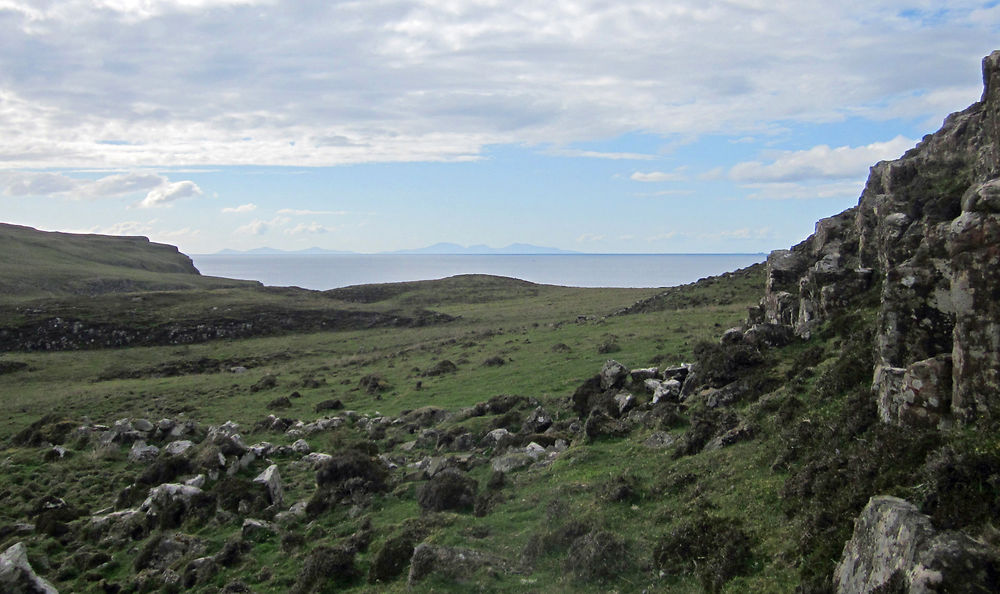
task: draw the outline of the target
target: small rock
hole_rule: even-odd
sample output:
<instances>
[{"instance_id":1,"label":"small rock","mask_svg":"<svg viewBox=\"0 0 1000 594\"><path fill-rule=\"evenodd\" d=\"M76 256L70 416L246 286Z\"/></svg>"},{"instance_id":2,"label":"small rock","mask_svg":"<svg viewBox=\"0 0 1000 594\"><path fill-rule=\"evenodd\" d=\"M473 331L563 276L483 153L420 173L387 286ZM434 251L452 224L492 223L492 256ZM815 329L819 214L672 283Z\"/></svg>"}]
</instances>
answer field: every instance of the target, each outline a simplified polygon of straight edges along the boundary
<instances>
[{"instance_id":1,"label":"small rock","mask_svg":"<svg viewBox=\"0 0 1000 594\"><path fill-rule=\"evenodd\" d=\"M600 382L601 388L605 390L613 388L622 388L629 373L627 368L620 363L614 360L608 360L603 366L600 373Z\"/></svg>"},{"instance_id":2,"label":"small rock","mask_svg":"<svg viewBox=\"0 0 1000 594\"><path fill-rule=\"evenodd\" d=\"M303 439L299 439L294 442L291 445L292 448L296 453L307 454L311 452L311 448L309 444Z\"/></svg>"},{"instance_id":3,"label":"small rock","mask_svg":"<svg viewBox=\"0 0 1000 594\"><path fill-rule=\"evenodd\" d=\"M140 440L135 442L130 450L128 459L133 462L148 462L156 458L159 454L159 448L152 445L148 445L143 441Z\"/></svg>"},{"instance_id":4,"label":"small rock","mask_svg":"<svg viewBox=\"0 0 1000 594\"><path fill-rule=\"evenodd\" d=\"M262 484L266 487L270 497L270 501L272 505L281 506L283 503L283 486L277 465L271 465L253 480L254 483Z\"/></svg>"},{"instance_id":5,"label":"small rock","mask_svg":"<svg viewBox=\"0 0 1000 594\"><path fill-rule=\"evenodd\" d=\"M195 445L193 442L188 440L178 440L166 444L163 449L164 453L174 456L178 455L182 455Z\"/></svg>"}]
</instances>

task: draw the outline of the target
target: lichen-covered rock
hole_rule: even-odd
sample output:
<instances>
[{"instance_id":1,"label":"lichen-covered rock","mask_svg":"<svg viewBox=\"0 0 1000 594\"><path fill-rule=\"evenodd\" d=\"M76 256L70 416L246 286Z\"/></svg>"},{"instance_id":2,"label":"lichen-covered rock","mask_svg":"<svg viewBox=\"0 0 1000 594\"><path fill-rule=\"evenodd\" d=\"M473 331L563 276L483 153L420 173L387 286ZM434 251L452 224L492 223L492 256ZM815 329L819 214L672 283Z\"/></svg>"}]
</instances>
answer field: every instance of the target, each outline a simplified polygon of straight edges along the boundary
<instances>
[{"instance_id":1,"label":"lichen-covered rock","mask_svg":"<svg viewBox=\"0 0 1000 594\"><path fill-rule=\"evenodd\" d=\"M277 465L271 465L253 479L254 483L262 484L267 488L271 505L281 506L284 501L284 496L283 485Z\"/></svg>"},{"instance_id":2,"label":"lichen-covered rock","mask_svg":"<svg viewBox=\"0 0 1000 594\"><path fill-rule=\"evenodd\" d=\"M621 388L629 376L629 370L622 364L614 360L608 360L603 366L600 373L600 387L604 390Z\"/></svg>"},{"instance_id":3,"label":"lichen-covered rock","mask_svg":"<svg viewBox=\"0 0 1000 594\"><path fill-rule=\"evenodd\" d=\"M28 561L26 549L23 543L18 542L0 554L0 590L11 593L52 594L58 594L58 590L53 585L36 574Z\"/></svg>"},{"instance_id":4,"label":"lichen-covered rock","mask_svg":"<svg viewBox=\"0 0 1000 594\"><path fill-rule=\"evenodd\" d=\"M920 513L914 505L896 497L880 496L871 499L855 522L854 534L845 547L842 558L835 571L834 580L836 591L841 594L868 593L878 591L900 591L914 593L939 592L969 593L978 592L996 592L1000 586L1000 563L991 548L960 533L952 531L936 532L928 517Z\"/></svg>"},{"instance_id":5,"label":"lichen-covered rock","mask_svg":"<svg viewBox=\"0 0 1000 594\"><path fill-rule=\"evenodd\" d=\"M432 574L461 583L471 580L475 573L483 569L507 573L511 570L511 564L502 558L472 549L437 546L426 543L420 543L414 550L410 563L410 569L408 577L408 584L412 587Z\"/></svg>"}]
</instances>

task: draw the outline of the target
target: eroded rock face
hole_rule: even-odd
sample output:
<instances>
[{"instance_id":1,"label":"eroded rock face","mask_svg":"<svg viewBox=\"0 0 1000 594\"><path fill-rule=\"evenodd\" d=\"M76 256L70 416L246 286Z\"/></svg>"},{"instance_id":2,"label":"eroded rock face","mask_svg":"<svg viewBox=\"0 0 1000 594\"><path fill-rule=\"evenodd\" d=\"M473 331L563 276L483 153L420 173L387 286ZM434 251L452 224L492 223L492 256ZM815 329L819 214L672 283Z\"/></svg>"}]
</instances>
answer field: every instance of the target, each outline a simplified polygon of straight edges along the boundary
<instances>
[{"instance_id":1,"label":"eroded rock face","mask_svg":"<svg viewBox=\"0 0 1000 594\"><path fill-rule=\"evenodd\" d=\"M894 497L882 496L872 498L856 521L852 539L846 544L841 561L835 570L834 583L838 594L852 594L883 591L919 593L932 592L995 592L1000 585L1000 566L997 559L986 545L975 541L961 533L952 531L936 532L929 519L908 502Z\"/></svg>"},{"instance_id":2,"label":"eroded rock face","mask_svg":"<svg viewBox=\"0 0 1000 594\"><path fill-rule=\"evenodd\" d=\"M814 234L789 250L774 251L767 259L766 294L749 318L751 324L779 324L793 328L798 335L807 336L817 324L852 306L872 288L880 286L876 344L878 366L872 379L883 421L907 425L945 426L954 418L972 423L1000 421L1000 275L996 274L1000 261L1000 54L998 50L983 60L984 91L981 101L947 118L939 131L926 137L899 159L874 165L857 207L818 222Z\"/></svg>"}]
</instances>

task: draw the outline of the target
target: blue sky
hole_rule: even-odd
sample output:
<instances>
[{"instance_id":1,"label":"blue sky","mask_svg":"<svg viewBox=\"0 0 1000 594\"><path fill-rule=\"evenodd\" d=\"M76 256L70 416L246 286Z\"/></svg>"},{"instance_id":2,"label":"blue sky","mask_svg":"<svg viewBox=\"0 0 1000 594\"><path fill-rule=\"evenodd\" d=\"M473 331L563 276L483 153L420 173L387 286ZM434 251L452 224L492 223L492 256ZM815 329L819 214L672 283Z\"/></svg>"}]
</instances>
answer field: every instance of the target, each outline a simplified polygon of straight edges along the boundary
<instances>
[{"instance_id":1,"label":"blue sky","mask_svg":"<svg viewBox=\"0 0 1000 594\"><path fill-rule=\"evenodd\" d=\"M855 205L871 164L896 157L981 96L980 59L997 47L1000 13L997 2L724 1L567 0L556 3L515 0L373 0L337 2L302 0L0 0L0 221L52 230L149 236L192 253L271 246L285 249L322 248L371 252L421 247L438 242L500 246L520 242L592 253L759 252L786 247L808 236L816 220Z\"/></svg>"}]
</instances>

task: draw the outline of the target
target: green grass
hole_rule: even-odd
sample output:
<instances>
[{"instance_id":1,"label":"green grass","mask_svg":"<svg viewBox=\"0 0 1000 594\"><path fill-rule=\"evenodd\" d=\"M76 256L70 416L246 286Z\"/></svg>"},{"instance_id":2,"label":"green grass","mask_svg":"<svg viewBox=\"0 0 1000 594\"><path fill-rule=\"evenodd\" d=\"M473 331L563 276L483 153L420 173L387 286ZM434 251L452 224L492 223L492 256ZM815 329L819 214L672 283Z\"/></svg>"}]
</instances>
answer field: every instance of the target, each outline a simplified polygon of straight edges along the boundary
<instances>
[{"instance_id":1,"label":"green grass","mask_svg":"<svg viewBox=\"0 0 1000 594\"><path fill-rule=\"evenodd\" d=\"M246 441L290 444L294 437L252 427L270 414L308 421L337 412L315 413L316 404L333 397L360 414L396 416L427 405L455 411L504 393L534 398L559 421L571 419L570 395L611 357L632 368L689 362L699 341L716 339L724 329L736 325L759 296L759 269L676 289L570 289L478 276L318 293L289 290L242 290L149 294L141 307L122 295L96 299L90 311L110 318L132 308L152 321L179 315L209 316L228 307L236 315L260 307L324 310L329 307L390 311L418 307L453 316L452 322L425 326L299 333L199 344L39 353L6 353L1 360L24 362L28 368L3 375L0 438L3 442L45 414L109 424L118 418L191 418L205 426L232 420L243 426ZM419 482L404 482L398 469L388 491L293 523L284 531L302 535L304 542L283 550L280 534L261 542L236 566L224 569L201 590L210 592L238 578L258 592L286 592L295 584L304 561L315 547L342 544L369 522L373 541L355 560L363 577L384 540L416 522L426 524L426 542L482 550L520 567L518 573L477 573L461 584L437 576L419 584L414 591L566 592L649 591L700 592L703 586L692 571L661 574L651 554L667 535L695 516L737 521L751 543L751 555L744 573L726 582L723 592L789 592L800 582L799 520L789 515L780 493L794 469L772 465L785 450L788 424L774 413L794 396L804 403L798 417L833 426L845 408L840 397L823 397L839 364L840 333L820 333L809 342L770 352L756 374L779 379L776 390L760 400L737 403L733 412L753 427L753 439L717 450L676 458L672 448L658 450L641 445L653 430L637 428L626 438L572 439L569 449L549 465L510 472L491 511L481 518L470 512L425 514L415 502ZM86 447L60 462L41 462L44 449L9 446L0 452L4 473L0 493L10 504L0 511L0 527L24 521L40 494L54 494L89 512L112 506L118 493L142 471L125 460L127 448L98 452ZM102 579L127 584L137 552L154 535L114 552L114 564L88 572L66 571L74 543L39 534L5 537L0 546L24 538L41 573L67 591L86 590ZM576 578L569 558L573 521L589 530L604 530L621 540L629 559L624 570L608 581ZM315 473L291 457L275 457L285 483L287 504L310 499L315 489ZM208 555L239 534L242 518L236 515L180 529L204 540ZM395 425L373 442L380 453L412 460L443 453L424 446L406 454L399 446L420 436ZM314 450L332 453L369 442L350 421L340 429L306 437ZM483 434L500 422L496 414L447 421L437 428ZM408 592L405 575L390 583L371 585L361 576L349 589L360 592ZM360 379L377 374L390 387L377 395L359 389ZM491 475L487 462L469 469L482 494ZM429 378L422 373L445 359L456 364L457 371ZM290 409L268 410L269 401L298 391ZM251 387L267 374L277 376L277 387L253 392ZM623 480L632 490L622 502L608 497ZM669 432L678 440L689 427L684 420ZM486 366L484 360L501 357L505 365ZM608 342L619 346L613 353L598 352ZM247 367L245 374L228 371L238 364ZM871 323L864 316L846 325ZM262 468L244 470L247 479Z\"/></svg>"}]
</instances>

